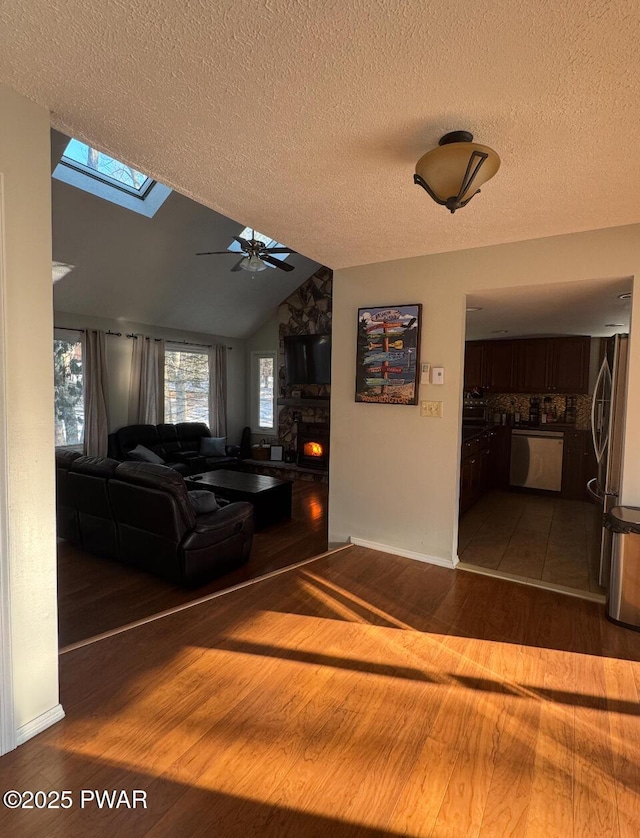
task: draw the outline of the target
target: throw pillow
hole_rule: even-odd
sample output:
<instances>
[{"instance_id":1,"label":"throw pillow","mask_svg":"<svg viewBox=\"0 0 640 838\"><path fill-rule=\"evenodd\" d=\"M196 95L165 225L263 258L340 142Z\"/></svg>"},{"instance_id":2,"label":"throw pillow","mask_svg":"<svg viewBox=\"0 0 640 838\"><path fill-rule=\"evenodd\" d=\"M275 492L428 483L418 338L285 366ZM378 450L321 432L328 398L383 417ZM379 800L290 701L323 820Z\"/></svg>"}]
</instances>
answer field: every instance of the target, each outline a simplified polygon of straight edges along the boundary
<instances>
[{"instance_id":1,"label":"throw pillow","mask_svg":"<svg viewBox=\"0 0 640 838\"><path fill-rule=\"evenodd\" d=\"M192 507L197 515L210 512L217 510L219 506L215 497L214 493L206 490L193 490L188 492L188 496Z\"/></svg>"},{"instance_id":2,"label":"throw pillow","mask_svg":"<svg viewBox=\"0 0 640 838\"><path fill-rule=\"evenodd\" d=\"M208 457L222 457L226 456L226 437L219 438L211 437L201 437L200 455Z\"/></svg>"},{"instance_id":3,"label":"throw pillow","mask_svg":"<svg viewBox=\"0 0 640 838\"><path fill-rule=\"evenodd\" d=\"M157 464L164 464L165 461L158 455L149 449L139 443L135 448L128 452L128 456L136 461Z\"/></svg>"}]
</instances>

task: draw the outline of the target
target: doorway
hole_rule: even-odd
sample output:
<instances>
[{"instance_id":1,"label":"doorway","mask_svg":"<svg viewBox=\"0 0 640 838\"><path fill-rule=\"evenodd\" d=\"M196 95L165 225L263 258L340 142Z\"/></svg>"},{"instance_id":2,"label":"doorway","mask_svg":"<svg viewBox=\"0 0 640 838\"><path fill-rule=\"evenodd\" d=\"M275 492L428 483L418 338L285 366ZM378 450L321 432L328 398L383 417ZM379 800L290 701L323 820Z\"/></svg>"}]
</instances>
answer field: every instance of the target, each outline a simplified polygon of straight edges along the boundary
<instances>
[{"instance_id":1,"label":"doorway","mask_svg":"<svg viewBox=\"0 0 640 838\"><path fill-rule=\"evenodd\" d=\"M591 412L595 382L605 348L613 333L629 332L631 278L555 284L550 295L548 285L490 290L467 296L463 409L461 424L461 475L458 550L461 569L498 576L604 602L606 590L600 583L602 508L588 498L586 483L598 473L591 432Z\"/></svg>"}]
</instances>

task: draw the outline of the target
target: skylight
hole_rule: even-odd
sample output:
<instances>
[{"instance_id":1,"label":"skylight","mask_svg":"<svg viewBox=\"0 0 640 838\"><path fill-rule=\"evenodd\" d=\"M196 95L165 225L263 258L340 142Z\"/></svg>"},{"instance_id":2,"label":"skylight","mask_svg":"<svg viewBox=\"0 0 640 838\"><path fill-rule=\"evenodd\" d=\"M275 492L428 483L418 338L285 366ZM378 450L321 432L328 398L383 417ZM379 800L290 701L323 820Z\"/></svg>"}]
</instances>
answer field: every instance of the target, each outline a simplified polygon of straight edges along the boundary
<instances>
[{"instance_id":1,"label":"skylight","mask_svg":"<svg viewBox=\"0 0 640 838\"><path fill-rule=\"evenodd\" d=\"M154 182L151 178L134 169L126 164L111 157L75 139L71 139L66 148L61 159L61 162L102 181L142 197Z\"/></svg>"},{"instance_id":2,"label":"skylight","mask_svg":"<svg viewBox=\"0 0 640 838\"><path fill-rule=\"evenodd\" d=\"M285 247L285 245L249 227L245 227L239 234L240 238L248 240L252 238L262 242L268 247ZM234 239L227 249L232 252L243 252L239 243ZM273 253L269 255L275 259L282 261L286 260L290 254ZM275 269L273 265L266 263L267 267Z\"/></svg>"},{"instance_id":3,"label":"skylight","mask_svg":"<svg viewBox=\"0 0 640 838\"><path fill-rule=\"evenodd\" d=\"M54 178L94 195L151 218L169 195L172 189L159 183L125 163L114 158L76 139L71 139L67 145L59 163L53 173Z\"/></svg>"}]
</instances>

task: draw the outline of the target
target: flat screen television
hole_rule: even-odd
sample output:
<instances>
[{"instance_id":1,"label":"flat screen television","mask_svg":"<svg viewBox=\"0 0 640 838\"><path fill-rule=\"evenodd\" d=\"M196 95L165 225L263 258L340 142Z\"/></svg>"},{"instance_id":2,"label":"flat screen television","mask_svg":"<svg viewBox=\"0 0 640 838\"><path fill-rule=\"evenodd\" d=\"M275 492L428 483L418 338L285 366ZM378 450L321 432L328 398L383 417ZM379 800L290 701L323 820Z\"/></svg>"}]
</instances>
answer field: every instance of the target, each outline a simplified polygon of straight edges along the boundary
<instances>
[{"instance_id":1,"label":"flat screen television","mask_svg":"<svg viewBox=\"0 0 640 838\"><path fill-rule=\"evenodd\" d=\"M329 384L331 379L331 335L296 335L298 336L284 336L285 376L287 385L324 384Z\"/></svg>"}]
</instances>

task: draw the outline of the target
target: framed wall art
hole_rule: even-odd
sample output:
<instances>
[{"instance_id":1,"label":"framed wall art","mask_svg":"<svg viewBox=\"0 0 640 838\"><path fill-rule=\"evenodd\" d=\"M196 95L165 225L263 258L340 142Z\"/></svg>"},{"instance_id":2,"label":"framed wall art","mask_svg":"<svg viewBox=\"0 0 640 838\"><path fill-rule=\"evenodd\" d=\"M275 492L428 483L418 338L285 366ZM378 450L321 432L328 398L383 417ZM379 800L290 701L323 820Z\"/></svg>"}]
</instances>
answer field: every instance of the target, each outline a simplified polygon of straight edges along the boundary
<instances>
[{"instance_id":1,"label":"framed wall art","mask_svg":"<svg viewBox=\"0 0 640 838\"><path fill-rule=\"evenodd\" d=\"M355 401L384 404L416 405L418 401L418 386L417 373L419 365L421 313L421 304L395 306L358 308Z\"/></svg>"}]
</instances>

